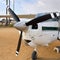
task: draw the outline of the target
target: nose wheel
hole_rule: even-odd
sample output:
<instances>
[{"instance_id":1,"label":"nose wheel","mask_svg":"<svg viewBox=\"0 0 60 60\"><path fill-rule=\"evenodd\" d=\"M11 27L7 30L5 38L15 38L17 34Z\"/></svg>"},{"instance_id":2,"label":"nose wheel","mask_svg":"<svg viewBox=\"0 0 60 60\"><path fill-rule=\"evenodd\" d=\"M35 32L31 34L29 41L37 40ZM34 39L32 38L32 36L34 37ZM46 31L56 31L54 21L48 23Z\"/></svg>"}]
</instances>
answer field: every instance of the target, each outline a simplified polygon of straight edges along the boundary
<instances>
[{"instance_id":1,"label":"nose wheel","mask_svg":"<svg viewBox=\"0 0 60 60\"><path fill-rule=\"evenodd\" d=\"M32 60L37 60L37 53L38 52L34 51L32 53Z\"/></svg>"}]
</instances>

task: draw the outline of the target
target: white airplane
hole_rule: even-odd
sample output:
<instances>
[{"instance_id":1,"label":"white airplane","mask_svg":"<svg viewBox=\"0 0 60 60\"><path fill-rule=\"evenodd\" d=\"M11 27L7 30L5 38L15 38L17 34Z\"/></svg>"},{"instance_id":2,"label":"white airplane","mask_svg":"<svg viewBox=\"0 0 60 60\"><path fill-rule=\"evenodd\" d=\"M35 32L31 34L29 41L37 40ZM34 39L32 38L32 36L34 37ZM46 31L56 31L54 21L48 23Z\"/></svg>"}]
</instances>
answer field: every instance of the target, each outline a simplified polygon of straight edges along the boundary
<instances>
[{"instance_id":1,"label":"white airplane","mask_svg":"<svg viewBox=\"0 0 60 60\"><path fill-rule=\"evenodd\" d=\"M18 42L17 51L16 49L16 54L17 56L21 45L22 37L22 33L23 31L25 35L24 38L25 42L30 46L34 48L34 50L32 54L32 60L36 60L36 56L37 52L36 47L39 45L48 46L48 44L58 39L59 40L60 39L59 35L60 37L59 31L60 33L60 17L59 12L55 12L51 13L53 12L49 13L45 13L38 15L40 16L36 15L39 16L29 21L20 20L17 16L11 9L12 8L7 7L7 8L9 11L11 15L16 21L16 24L15 22L14 27L18 29L20 31L21 31L20 37Z\"/></svg>"}]
</instances>

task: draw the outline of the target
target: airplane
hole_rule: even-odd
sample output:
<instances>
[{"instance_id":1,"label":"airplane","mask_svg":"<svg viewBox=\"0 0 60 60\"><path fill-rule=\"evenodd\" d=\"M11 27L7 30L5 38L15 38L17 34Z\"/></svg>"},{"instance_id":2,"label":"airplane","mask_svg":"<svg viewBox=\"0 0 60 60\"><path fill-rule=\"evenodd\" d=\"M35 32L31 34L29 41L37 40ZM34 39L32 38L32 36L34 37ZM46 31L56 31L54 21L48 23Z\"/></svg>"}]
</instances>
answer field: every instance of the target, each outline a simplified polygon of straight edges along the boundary
<instances>
[{"instance_id":1,"label":"airplane","mask_svg":"<svg viewBox=\"0 0 60 60\"><path fill-rule=\"evenodd\" d=\"M14 27L20 31L21 32L20 35L17 47L16 54L17 55L18 55L21 45L23 34L24 32L24 38L23 38L27 45L28 45L34 48L34 51L32 53L32 60L36 60L37 58L37 48L36 47L41 45L44 46L49 46L49 43L51 43L55 41L56 40L60 40L60 12L53 12L40 14L40 16L37 15L36 17L29 21L25 20L27 21L23 20L20 20L18 17L10 7L7 7L8 10L10 14L14 19L16 22L14 25Z\"/></svg>"}]
</instances>

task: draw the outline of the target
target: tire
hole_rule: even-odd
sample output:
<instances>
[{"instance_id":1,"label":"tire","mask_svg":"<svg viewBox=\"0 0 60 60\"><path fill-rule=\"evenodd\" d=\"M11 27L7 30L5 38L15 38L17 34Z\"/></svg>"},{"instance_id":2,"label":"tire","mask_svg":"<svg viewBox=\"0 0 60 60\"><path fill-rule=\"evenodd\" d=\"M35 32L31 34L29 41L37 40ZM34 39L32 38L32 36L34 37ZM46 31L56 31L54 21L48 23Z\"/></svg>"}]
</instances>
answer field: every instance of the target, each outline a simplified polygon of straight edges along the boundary
<instances>
[{"instance_id":1,"label":"tire","mask_svg":"<svg viewBox=\"0 0 60 60\"><path fill-rule=\"evenodd\" d=\"M33 51L32 56L32 60L36 60L37 58L37 52L35 51Z\"/></svg>"}]
</instances>

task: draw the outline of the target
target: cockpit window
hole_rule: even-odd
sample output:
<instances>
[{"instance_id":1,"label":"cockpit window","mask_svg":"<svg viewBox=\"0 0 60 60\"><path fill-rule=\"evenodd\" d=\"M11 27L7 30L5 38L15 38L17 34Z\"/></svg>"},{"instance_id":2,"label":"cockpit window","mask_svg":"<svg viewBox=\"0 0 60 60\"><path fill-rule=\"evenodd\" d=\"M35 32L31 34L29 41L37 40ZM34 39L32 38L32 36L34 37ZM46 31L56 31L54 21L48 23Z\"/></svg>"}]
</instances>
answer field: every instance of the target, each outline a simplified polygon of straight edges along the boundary
<instances>
[{"instance_id":1,"label":"cockpit window","mask_svg":"<svg viewBox=\"0 0 60 60\"><path fill-rule=\"evenodd\" d=\"M35 18L45 15L47 14L45 13L40 13L36 15Z\"/></svg>"}]
</instances>

